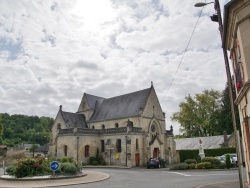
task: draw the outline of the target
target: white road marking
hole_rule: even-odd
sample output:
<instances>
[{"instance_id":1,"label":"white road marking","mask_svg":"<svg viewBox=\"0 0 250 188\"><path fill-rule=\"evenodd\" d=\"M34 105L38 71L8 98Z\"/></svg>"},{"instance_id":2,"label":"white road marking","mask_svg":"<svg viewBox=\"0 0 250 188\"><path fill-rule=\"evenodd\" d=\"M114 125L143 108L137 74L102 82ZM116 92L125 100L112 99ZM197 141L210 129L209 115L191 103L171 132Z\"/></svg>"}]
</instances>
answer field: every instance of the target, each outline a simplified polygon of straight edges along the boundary
<instances>
[{"instance_id":1,"label":"white road marking","mask_svg":"<svg viewBox=\"0 0 250 188\"><path fill-rule=\"evenodd\" d=\"M204 176L224 176L233 175L231 174L208 174L200 175L202 174L197 175L199 174L191 175L186 173L174 172L166 172L169 173L175 174L188 177L190 176L194 176L192 177L199 176L197 177L201 176L199 177Z\"/></svg>"}]
</instances>

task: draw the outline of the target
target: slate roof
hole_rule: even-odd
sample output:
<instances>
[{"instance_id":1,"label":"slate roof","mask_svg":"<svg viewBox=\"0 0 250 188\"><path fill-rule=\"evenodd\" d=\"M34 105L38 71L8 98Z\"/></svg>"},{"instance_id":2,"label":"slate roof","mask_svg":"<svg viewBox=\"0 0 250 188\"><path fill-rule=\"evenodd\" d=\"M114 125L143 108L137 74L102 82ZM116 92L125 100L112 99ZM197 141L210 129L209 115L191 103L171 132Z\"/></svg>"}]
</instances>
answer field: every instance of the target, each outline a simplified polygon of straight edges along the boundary
<instances>
[{"instance_id":1,"label":"slate roof","mask_svg":"<svg viewBox=\"0 0 250 188\"><path fill-rule=\"evenodd\" d=\"M100 105L96 110L90 120L90 122L106 120L111 119L115 119L133 116L139 115L139 108L144 108L150 93L152 87L150 88L131 93L111 98L105 99L104 98L102 102Z\"/></svg>"},{"instance_id":2,"label":"slate roof","mask_svg":"<svg viewBox=\"0 0 250 188\"><path fill-rule=\"evenodd\" d=\"M45 145L39 147L34 151L39 152L48 152L49 148L49 144L45 144Z\"/></svg>"},{"instance_id":3,"label":"slate roof","mask_svg":"<svg viewBox=\"0 0 250 188\"><path fill-rule=\"evenodd\" d=\"M201 137L187 138L182 138L174 139L174 140L176 143L176 150L185 150L198 149L199 145L199 140L201 140L204 148L205 149L221 148L223 143L224 143L224 136L222 135L218 135L220 136ZM227 139L230 139L228 138L232 136L231 135L227 135Z\"/></svg>"},{"instance_id":4,"label":"slate roof","mask_svg":"<svg viewBox=\"0 0 250 188\"><path fill-rule=\"evenodd\" d=\"M85 95L87 99L88 104L91 109L95 109L96 107L96 103L97 101L101 102L105 99L104 98L92 95L85 93Z\"/></svg>"},{"instance_id":5,"label":"slate roof","mask_svg":"<svg viewBox=\"0 0 250 188\"><path fill-rule=\"evenodd\" d=\"M84 114L80 114L67 112L61 111L61 113L65 122L67 128L72 128L76 125L74 124L77 123L77 127L82 128L87 128L87 126Z\"/></svg>"}]
</instances>

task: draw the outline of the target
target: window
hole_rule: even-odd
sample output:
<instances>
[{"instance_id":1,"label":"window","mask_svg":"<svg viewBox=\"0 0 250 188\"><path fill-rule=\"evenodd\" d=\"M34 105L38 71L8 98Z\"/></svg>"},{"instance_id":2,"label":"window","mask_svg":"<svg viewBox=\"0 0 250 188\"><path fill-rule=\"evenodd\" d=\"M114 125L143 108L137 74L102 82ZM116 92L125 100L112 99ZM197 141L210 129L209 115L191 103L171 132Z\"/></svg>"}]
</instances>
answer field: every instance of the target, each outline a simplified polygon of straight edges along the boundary
<instances>
[{"instance_id":1,"label":"window","mask_svg":"<svg viewBox=\"0 0 250 188\"><path fill-rule=\"evenodd\" d=\"M105 129L105 125L103 123L102 125L102 129Z\"/></svg>"},{"instance_id":2,"label":"window","mask_svg":"<svg viewBox=\"0 0 250 188\"><path fill-rule=\"evenodd\" d=\"M101 152L104 152L105 147L104 146L104 140L101 140Z\"/></svg>"},{"instance_id":3,"label":"window","mask_svg":"<svg viewBox=\"0 0 250 188\"><path fill-rule=\"evenodd\" d=\"M119 124L117 123L115 123L115 128L118 128L119 126Z\"/></svg>"},{"instance_id":4,"label":"window","mask_svg":"<svg viewBox=\"0 0 250 188\"><path fill-rule=\"evenodd\" d=\"M95 129L95 126L92 126L92 129Z\"/></svg>"},{"instance_id":5,"label":"window","mask_svg":"<svg viewBox=\"0 0 250 188\"><path fill-rule=\"evenodd\" d=\"M67 156L67 145L64 145L64 156Z\"/></svg>"},{"instance_id":6,"label":"window","mask_svg":"<svg viewBox=\"0 0 250 188\"><path fill-rule=\"evenodd\" d=\"M87 157L89 157L89 145L85 145L85 152L84 156Z\"/></svg>"},{"instance_id":7,"label":"window","mask_svg":"<svg viewBox=\"0 0 250 188\"><path fill-rule=\"evenodd\" d=\"M136 140L136 150L140 149L139 148L138 137Z\"/></svg>"},{"instance_id":8,"label":"window","mask_svg":"<svg viewBox=\"0 0 250 188\"><path fill-rule=\"evenodd\" d=\"M242 88L244 80L244 72L241 60L241 56L239 42L236 38L234 42L234 46L231 50L230 59L232 60L234 72L235 78L235 85L238 92Z\"/></svg>"},{"instance_id":9,"label":"window","mask_svg":"<svg viewBox=\"0 0 250 188\"><path fill-rule=\"evenodd\" d=\"M116 146L117 152L121 152L121 139L117 139L116 142Z\"/></svg>"}]
</instances>

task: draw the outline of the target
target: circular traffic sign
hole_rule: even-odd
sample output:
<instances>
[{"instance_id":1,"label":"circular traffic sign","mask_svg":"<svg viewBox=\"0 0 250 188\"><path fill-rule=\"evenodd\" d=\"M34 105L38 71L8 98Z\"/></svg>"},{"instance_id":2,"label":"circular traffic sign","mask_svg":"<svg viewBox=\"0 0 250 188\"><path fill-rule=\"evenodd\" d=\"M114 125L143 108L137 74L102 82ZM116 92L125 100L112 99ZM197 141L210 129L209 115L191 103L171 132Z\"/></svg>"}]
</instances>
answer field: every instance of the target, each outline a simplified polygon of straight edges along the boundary
<instances>
[{"instance_id":1,"label":"circular traffic sign","mask_svg":"<svg viewBox=\"0 0 250 188\"><path fill-rule=\"evenodd\" d=\"M59 169L59 163L56 161L54 161L50 163L50 169L53 171L55 171Z\"/></svg>"}]
</instances>

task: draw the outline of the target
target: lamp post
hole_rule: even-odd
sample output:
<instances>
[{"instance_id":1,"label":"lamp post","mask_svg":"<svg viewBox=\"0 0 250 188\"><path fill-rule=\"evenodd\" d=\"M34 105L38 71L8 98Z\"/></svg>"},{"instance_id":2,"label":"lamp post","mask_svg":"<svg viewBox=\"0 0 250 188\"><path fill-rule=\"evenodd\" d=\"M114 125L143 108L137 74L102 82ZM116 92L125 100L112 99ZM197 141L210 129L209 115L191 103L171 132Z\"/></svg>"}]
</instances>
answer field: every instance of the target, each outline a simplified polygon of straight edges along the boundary
<instances>
[{"instance_id":1,"label":"lamp post","mask_svg":"<svg viewBox=\"0 0 250 188\"><path fill-rule=\"evenodd\" d=\"M238 166L240 185L241 188L243 187L242 180L242 176L240 168L241 164L241 156L239 156L240 145L239 144L239 140L237 136L236 118L235 113L234 101L233 97L232 82L230 70L229 65L228 57L226 48L222 46L225 64L225 66L227 78L229 93L231 110L233 123L233 127L235 138L236 143L237 159L239 161L238 164L239 164ZM219 28L221 39L222 44L223 42L223 27L221 13L220 7L219 0L216 0L213 2L204 3L202 2L197 3L193 6L198 7L202 7L212 3L214 3L214 8L217 14L214 14L212 17L211 15L211 20L215 22L218 22L219 26Z\"/></svg>"}]
</instances>

